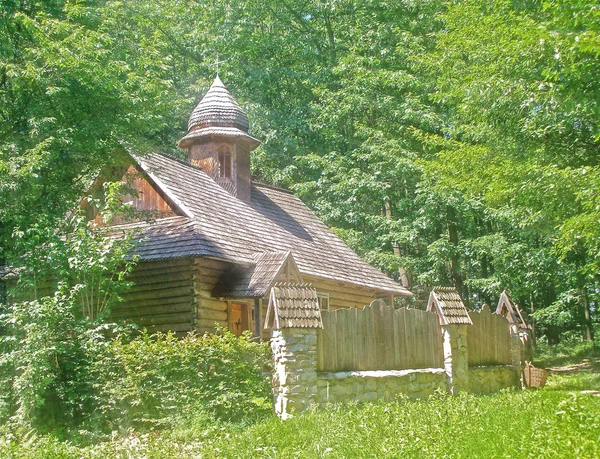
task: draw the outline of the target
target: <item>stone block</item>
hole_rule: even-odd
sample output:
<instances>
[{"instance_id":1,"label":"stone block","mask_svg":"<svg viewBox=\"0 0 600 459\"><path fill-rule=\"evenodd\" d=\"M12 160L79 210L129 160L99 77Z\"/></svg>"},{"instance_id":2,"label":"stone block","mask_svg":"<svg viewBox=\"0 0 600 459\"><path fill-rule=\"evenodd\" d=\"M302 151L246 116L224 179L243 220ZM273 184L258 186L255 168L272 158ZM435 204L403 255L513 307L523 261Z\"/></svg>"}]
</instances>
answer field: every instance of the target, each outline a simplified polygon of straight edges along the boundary
<instances>
[{"instance_id":1,"label":"stone block","mask_svg":"<svg viewBox=\"0 0 600 459\"><path fill-rule=\"evenodd\" d=\"M317 343L317 336L315 332L308 334L305 337L305 343L312 345L316 345Z\"/></svg>"},{"instance_id":2,"label":"stone block","mask_svg":"<svg viewBox=\"0 0 600 459\"><path fill-rule=\"evenodd\" d=\"M376 392L365 392L358 398L362 401L374 401L378 399L379 398L379 394Z\"/></svg>"},{"instance_id":3,"label":"stone block","mask_svg":"<svg viewBox=\"0 0 600 459\"><path fill-rule=\"evenodd\" d=\"M307 351L310 347L306 344L302 343L297 343L299 344L291 344L287 346L287 350L294 353Z\"/></svg>"},{"instance_id":4,"label":"stone block","mask_svg":"<svg viewBox=\"0 0 600 459\"><path fill-rule=\"evenodd\" d=\"M412 393L417 392L418 392L420 388L419 384L415 383L409 383L408 386L408 392Z\"/></svg>"}]
</instances>

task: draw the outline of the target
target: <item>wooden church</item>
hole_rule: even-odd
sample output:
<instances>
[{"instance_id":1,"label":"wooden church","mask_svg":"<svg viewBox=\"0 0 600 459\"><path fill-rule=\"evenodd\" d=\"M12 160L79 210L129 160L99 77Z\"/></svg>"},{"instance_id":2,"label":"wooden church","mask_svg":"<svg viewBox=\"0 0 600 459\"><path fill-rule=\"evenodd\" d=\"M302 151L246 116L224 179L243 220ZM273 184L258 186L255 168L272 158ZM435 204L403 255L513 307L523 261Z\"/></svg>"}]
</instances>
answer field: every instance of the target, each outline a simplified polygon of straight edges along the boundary
<instances>
[{"instance_id":1,"label":"wooden church","mask_svg":"<svg viewBox=\"0 0 600 459\"><path fill-rule=\"evenodd\" d=\"M151 220L119 225L115 228L137 228L140 242L135 251L139 259L131 278L135 285L123 295L125 301L111 312L112 319L127 319L154 331L173 331L177 333L213 331L215 325L228 328L238 335L248 329L256 336L269 337L270 331L264 326L269 295L275 282L291 282L311 284L316 290L320 308L332 310L347 307L363 307L379 297L392 302L394 297L412 295L409 291L364 261L327 228L299 199L290 192L251 181L250 154L261 143L249 134L248 118L218 77L190 115L187 134L179 141L179 147L187 152L187 162L160 153L133 158L122 180L128 180L135 192L123 198L135 209L152 216Z\"/></svg>"}]
</instances>

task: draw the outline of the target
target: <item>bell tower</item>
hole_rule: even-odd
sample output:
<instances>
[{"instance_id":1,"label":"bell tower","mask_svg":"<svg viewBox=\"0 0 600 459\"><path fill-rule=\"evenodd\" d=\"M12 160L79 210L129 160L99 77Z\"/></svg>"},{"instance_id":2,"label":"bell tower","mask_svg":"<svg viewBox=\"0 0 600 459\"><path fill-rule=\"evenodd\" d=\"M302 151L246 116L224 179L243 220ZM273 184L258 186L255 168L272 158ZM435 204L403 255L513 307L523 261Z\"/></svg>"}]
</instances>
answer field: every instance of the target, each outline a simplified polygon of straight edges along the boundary
<instances>
[{"instance_id":1,"label":"bell tower","mask_svg":"<svg viewBox=\"0 0 600 459\"><path fill-rule=\"evenodd\" d=\"M248 134L249 124L247 115L233 98L218 76L217 76L207 93L201 100L191 114L188 124L188 133L179 142L178 147L188 152L188 161L206 172L220 185L229 192L241 200L249 202L251 181L250 168L250 152L257 148L260 144L258 140Z\"/></svg>"}]
</instances>

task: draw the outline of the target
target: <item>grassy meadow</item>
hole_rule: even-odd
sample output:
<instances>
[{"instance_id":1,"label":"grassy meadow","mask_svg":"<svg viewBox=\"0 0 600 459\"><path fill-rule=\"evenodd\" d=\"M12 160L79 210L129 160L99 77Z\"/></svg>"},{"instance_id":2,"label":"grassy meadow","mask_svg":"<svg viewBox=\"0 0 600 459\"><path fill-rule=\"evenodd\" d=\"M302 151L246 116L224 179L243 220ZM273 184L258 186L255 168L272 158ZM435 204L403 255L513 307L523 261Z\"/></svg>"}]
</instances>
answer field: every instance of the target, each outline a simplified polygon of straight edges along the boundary
<instances>
[{"instance_id":1,"label":"grassy meadow","mask_svg":"<svg viewBox=\"0 0 600 459\"><path fill-rule=\"evenodd\" d=\"M583 391L600 390L600 359L584 352L571 358L549 353L542 356L547 363L558 363L543 390L507 390L487 396L474 396L467 394L455 397L439 394L428 400L412 401L402 398L394 402L346 406L332 406L327 409L305 413L283 422L271 416L245 423L224 423L205 413L190 414L168 430L140 433L135 431L86 441L84 431L78 440L60 440L51 436L38 437L33 434L22 433L19 438L6 434L0 441L0 458L196 458L200 457L253 458L347 457L526 458L600 458L600 396Z\"/></svg>"}]
</instances>

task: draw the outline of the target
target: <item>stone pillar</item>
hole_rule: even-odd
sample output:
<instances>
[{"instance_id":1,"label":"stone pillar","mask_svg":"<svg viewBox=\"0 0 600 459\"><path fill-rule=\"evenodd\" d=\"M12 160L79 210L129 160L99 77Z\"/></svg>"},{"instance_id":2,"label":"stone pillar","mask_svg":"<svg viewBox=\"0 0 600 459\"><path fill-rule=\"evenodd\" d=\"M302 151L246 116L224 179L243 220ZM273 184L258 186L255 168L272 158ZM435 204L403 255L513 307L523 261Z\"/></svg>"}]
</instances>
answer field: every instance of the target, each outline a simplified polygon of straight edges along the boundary
<instances>
[{"instance_id":1,"label":"stone pillar","mask_svg":"<svg viewBox=\"0 0 600 459\"><path fill-rule=\"evenodd\" d=\"M533 362L533 344L531 334L531 329L521 329L519 332L519 341L521 349L521 361L523 365L525 361Z\"/></svg>"},{"instance_id":2,"label":"stone pillar","mask_svg":"<svg viewBox=\"0 0 600 459\"><path fill-rule=\"evenodd\" d=\"M443 345L444 357L444 364L448 380L448 389L450 393L455 394L460 392L469 390L468 356L467 341L467 324L450 324L442 326Z\"/></svg>"},{"instance_id":3,"label":"stone pillar","mask_svg":"<svg viewBox=\"0 0 600 459\"><path fill-rule=\"evenodd\" d=\"M271 337L271 347L274 359L273 387L274 407L276 414L283 419L287 419L294 413L300 412L317 402L317 328L284 328L277 330L273 330Z\"/></svg>"},{"instance_id":4,"label":"stone pillar","mask_svg":"<svg viewBox=\"0 0 600 459\"><path fill-rule=\"evenodd\" d=\"M510 326L510 333L511 355L511 362L514 367L518 369L520 374L524 364L523 356L524 358L522 346L519 334L519 328L517 323L511 323Z\"/></svg>"}]
</instances>

